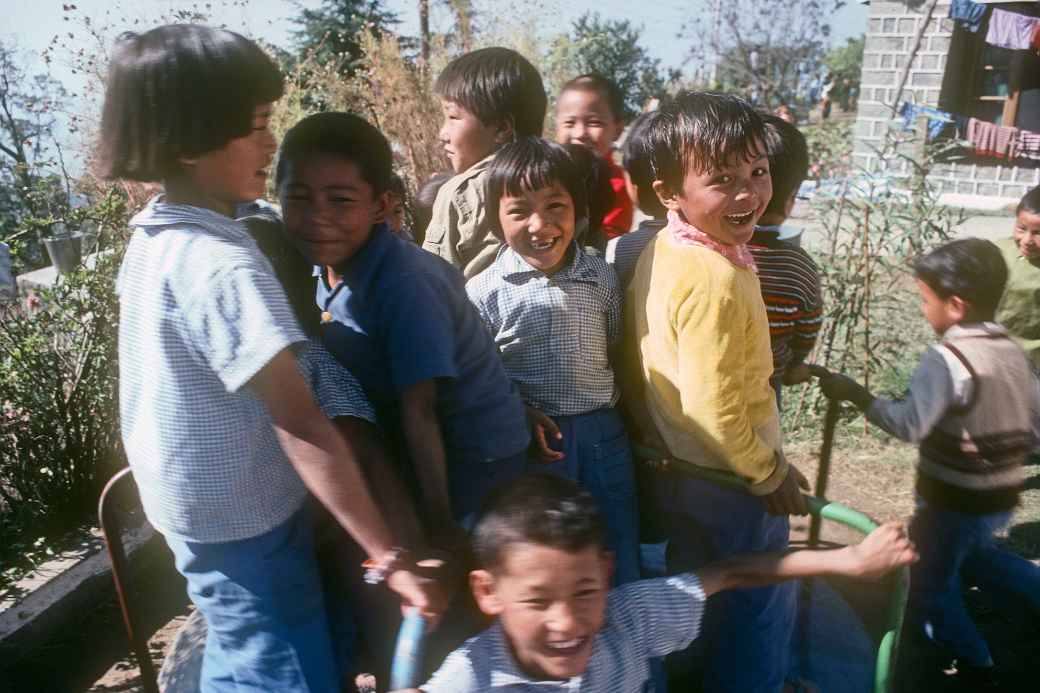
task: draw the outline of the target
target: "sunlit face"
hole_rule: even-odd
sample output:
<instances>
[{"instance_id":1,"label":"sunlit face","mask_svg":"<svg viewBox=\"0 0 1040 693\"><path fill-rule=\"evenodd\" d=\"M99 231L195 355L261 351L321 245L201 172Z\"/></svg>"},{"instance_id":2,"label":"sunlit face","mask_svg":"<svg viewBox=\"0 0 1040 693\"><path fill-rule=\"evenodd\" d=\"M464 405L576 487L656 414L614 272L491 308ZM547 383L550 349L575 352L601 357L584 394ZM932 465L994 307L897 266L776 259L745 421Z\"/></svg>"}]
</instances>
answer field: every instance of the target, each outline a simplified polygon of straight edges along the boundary
<instances>
[{"instance_id":1,"label":"sunlit face","mask_svg":"<svg viewBox=\"0 0 1040 693\"><path fill-rule=\"evenodd\" d=\"M230 216L236 204L255 200L263 195L266 185L268 170L277 148L277 143L269 128L272 104L261 104L254 109L252 128L248 134L232 140L220 149L194 157L181 159L184 174L191 179L193 188L200 192L200 197L189 202Z\"/></svg>"},{"instance_id":2,"label":"sunlit face","mask_svg":"<svg viewBox=\"0 0 1040 693\"><path fill-rule=\"evenodd\" d=\"M559 144L580 144L589 148L604 158L609 156L613 144L623 130L624 124L612 113L606 98L598 90L578 89L570 89L561 94L557 103L556 118L556 139Z\"/></svg>"},{"instance_id":3,"label":"sunlit face","mask_svg":"<svg viewBox=\"0 0 1040 693\"><path fill-rule=\"evenodd\" d=\"M1040 262L1040 214L1023 210L1017 215L1013 235L1016 243L1021 254L1031 262Z\"/></svg>"},{"instance_id":4,"label":"sunlit face","mask_svg":"<svg viewBox=\"0 0 1040 693\"><path fill-rule=\"evenodd\" d=\"M340 156L320 153L302 160L287 162L284 178L279 185L279 195L287 234L299 251L313 264L335 267L352 258L369 240L374 226L385 217L388 207L386 194L376 195L371 185L365 181L357 164Z\"/></svg>"},{"instance_id":5,"label":"sunlit face","mask_svg":"<svg viewBox=\"0 0 1040 693\"><path fill-rule=\"evenodd\" d=\"M565 188L558 182L554 182L549 186L534 190L523 190L519 196L503 195L499 202L499 222L506 243L531 266L548 274L556 272L566 262L568 250L574 237L576 215L572 198Z\"/></svg>"},{"instance_id":6,"label":"sunlit face","mask_svg":"<svg viewBox=\"0 0 1040 693\"><path fill-rule=\"evenodd\" d=\"M751 160L734 161L720 170L698 172L691 167L686 173L680 193L671 192L660 180L655 182L655 188L668 210L679 211L688 223L723 244L738 245L746 243L752 236L755 225L765 210L772 196L772 186L767 155L763 154Z\"/></svg>"},{"instance_id":7,"label":"sunlit face","mask_svg":"<svg viewBox=\"0 0 1040 693\"><path fill-rule=\"evenodd\" d=\"M951 327L961 321L964 317L964 309L952 298L943 299L939 296L925 283L918 279L916 282L921 299L921 312L938 335L942 335Z\"/></svg>"},{"instance_id":8,"label":"sunlit face","mask_svg":"<svg viewBox=\"0 0 1040 693\"><path fill-rule=\"evenodd\" d=\"M470 111L454 101L442 100L441 104L444 119L438 136L455 172L461 173L491 154L509 138L509 129L499 124L486 124Z\"/></svg>"},{"instance_id":9,"label":"sunlit face","mask_svg":"<svg viewBox=\"0 0 1040 693\"><path fill-rule=\"evenodd\" d=\"M508 547L498 571L474 571L471 575L471 584L480 607L487 614L498 617L517 661L524 672L535 679L566 680L585 672L592 653L594 638L603 625L611 570L611 559L597 546L573 552L532 544L518 544Z\"/></svg>"}]
</instances>

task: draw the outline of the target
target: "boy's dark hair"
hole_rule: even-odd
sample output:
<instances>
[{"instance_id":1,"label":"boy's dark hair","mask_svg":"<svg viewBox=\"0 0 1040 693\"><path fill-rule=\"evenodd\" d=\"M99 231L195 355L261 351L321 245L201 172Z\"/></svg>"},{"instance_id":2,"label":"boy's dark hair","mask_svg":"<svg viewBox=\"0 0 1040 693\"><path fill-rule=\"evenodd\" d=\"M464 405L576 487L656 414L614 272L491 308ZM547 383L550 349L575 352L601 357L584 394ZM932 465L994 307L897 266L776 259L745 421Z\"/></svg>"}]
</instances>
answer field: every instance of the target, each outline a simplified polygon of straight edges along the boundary
<instances>
[{"instance_id":1,"label":"boy's dark hair","mask_svg":"<svg viewBox=\"0 0 1040 693\"><path fill-rule=\"evenodd\" d=\"M605 527L596 502L590 494L566 478L546 473L527 474L488 497L473 533L473 548L478 568L493 570L500 566L507 549L512 545L522 543L534 544L572 552L580 551L590 547L601 549L606 545Z\"/></svg>"},{"instance_id":2,"label":"boy's dark hair","mask_svg":"<svg viewBox=\"0 0 1040 693\"><path fill-rule=\"evenodd\" d=\"M325 112L308 116L292 127L285 135L279 153L275 176L276 187L280 185L287 173L286 168L290 162L317 155L332 155L341 157L357 165L363 180L373 188L373 195L377 196L387 191L391 185L393 158L389 143L378 129L357 115L339 112Z\"/></svg>"},{"instance_id":3,"label":"boy's dark hair","mask_svg":"<svg viewBox=\"0 0 1040 693\"><path fill-rule=\"evenodd\" d=\"M660 201L652 187L654 176L651 170L651 157L647 135L658 111L640 114L631 123L622 149L623 165L637 189L639 209L655 218L664 217L667 211Z\"/></svg>"},{"instance_id":4,"label":"boy's dark hair","mask_svg":"<svg viewBox=\"0 0 1040 693\"><path fill-rule=\"evenodd\" d=\"M1027 192L1020 201L1016 209L1016 215L1024 212L1032 214L1040 214L1040 186L1037 186Z\"/></svg>"},{"instance_id":5,"label":"boy's dark hair","mask_svg":"<svg viewBox=\"0 0 1040 693\"><path fill-rule=\"evenodd\" d=\"M499 214L500 200L503 195L519 196L526 190L535 190L546 187L557 181L571 196L574 207L576 227L582 218L587 219L589 213L586 182L582 169L568 150L561 145L534 136L521 138L502 147L497 153L489 166L486 182L488 215L494 229L500 236Z\"/></svg>"},{"instance_id":6,"label":"boy's dark hair","mask_svg":"<svg viewBox=\"0 0 1040 693\"><path fill-rule=\"evenodd\" d=\"M561 96L568 91L577 90L597 92L604 98L615 120L623 123L627 118L628 113L625 103L624 96L617 84L608 78L598 73L586 73L572 79L562 86L560 92Z\"/></svg>"},{"instance_id":7,"label":"boy's dark hair","mask_svg":"<svg viewBox=\"0 0 1040 693\"><path fill-rule=\"evenodd\" d=\"M688 170L703 173L721 169L734 160L753 160L764 153L769 139L762 118L750 104L736 96L705 92L684 92L660 109L646 135L652 174L655 180L661 180L674 191L680 190Z\"/></svg>"},{"instance_id":8,"label":"boy's dark hair","mask_svg":"<svg viewBox=\"0 0 1040 693\"><path fill-rule=\"evenodd\" d=\"M953 240L920 257L914 262L914 275L944 300L956 295L971 306L971 319L980 321L993 319L1007 282L1008 270L999 248L990 241L976 238Z\"/></svg>"},{"instance_id":9,"label":"boy's dark hair","mask_svg":"<svg viewBox=\"0 0 1040 693\"><path fill-rule=\"evenodd\" d=\"M387 190L403 201L407 201L408 197L406 186L402 177L395 172L392 172Z\"/></svg>"},{"instance_id":10,"label":"boy's dark hair","mask_svg":"<svg viewBox=\"0 0 1040 693\"><path fill-rule=\"evenodd\" d=\"M279 67L255 43L233 32L196 25L180 24L158 27L142 34L124 33L116 42L109 68L99 143L99 173L104 177L156 182L177 174L181 158L194 157L223 148L228 142L251 133L256 106L276 101L282 95L283 81Z\"/></svg>"},{"instance_id":11,"label":"boy's dark hair","mask_svg":"<svg viewBox=\"0 0 1040 693\"><path fill-rule=\"evenodd\" d=\"M773 193L765 213L786 216L785 209L788 201L798 190L808 175L809 167L809 156L807 143L803 134L792 124L775 115L763 114L762 118L770 135L769 142L769 162Z\"/></svg>"},{"instance_id":12,"label":"boy's dark hair","mask_svg":"<svg viewBox=\"0 0 1040 693\"><path fill-rule=\"evenodd\" d=\"M450 62L437 78L433 89L439 98L457 103L477 117L484 125L506 120L511 123L516 136L541 135L544 123L547 100L542 80L536 68L516 51L500 47L490 47L467 53Z\"/></svg>"},{"instance_id":13,"label":"boy's dark hair","mask_svg":"<svg viewBox=\"0 0 1040 693\"><path fill-rule=\"evenodd\" d=\"M605 160L588 147L574 143L561 145L571 156L583 179L588 212L576 207L576 222L586 215L587 223L583 228L575 228L575 240L582 246L589 246L605 252L607 240L602 230L602 220L615 203L615 195L610 182L610 171Z\"/></svg>"}]
</instances>

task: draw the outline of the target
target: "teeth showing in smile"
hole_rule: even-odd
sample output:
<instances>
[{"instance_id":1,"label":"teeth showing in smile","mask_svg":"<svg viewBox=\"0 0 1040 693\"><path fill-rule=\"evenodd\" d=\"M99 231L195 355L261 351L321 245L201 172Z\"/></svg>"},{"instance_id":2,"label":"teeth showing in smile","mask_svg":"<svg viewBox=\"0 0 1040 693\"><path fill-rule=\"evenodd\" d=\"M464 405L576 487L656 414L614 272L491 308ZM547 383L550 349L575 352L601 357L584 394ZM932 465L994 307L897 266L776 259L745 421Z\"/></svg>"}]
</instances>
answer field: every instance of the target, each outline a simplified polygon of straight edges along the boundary
<instances>
[{"instance_id":1,"label":"teeth showing in smile","mask_svg":"<svg viewBox=\"0 0 1040 693\"><path fill-rule=\"evenodd\" d=\"M724 218L731 224L739 226L750 222L754 214L754 209L742 215L726 215Z\"/></svg>"},{"instance_id":2,"label":"teeth showing in smile","mask_svg":"<svg viewBox=\"0 0 1040 693\"><path fill-rule=\"evenodd\" d=\"M547 645L550 649L557 650L570 650L579 647L584 642L584 638L577 638L569 641L553 642L547 643Z\"/></svg>"},{"instance_id":3,"label":"teeth showing in smile","mask_svg":"<svg viewBox=\"0 0 1040 693\"><path fill-rule=\"evenodd\" d=\"M550 240L541 241L531 240L531 247L537 251L542 251L547 250L552 247L555 243L557 239L548 239Z\"/></svg>"}]
</instances>

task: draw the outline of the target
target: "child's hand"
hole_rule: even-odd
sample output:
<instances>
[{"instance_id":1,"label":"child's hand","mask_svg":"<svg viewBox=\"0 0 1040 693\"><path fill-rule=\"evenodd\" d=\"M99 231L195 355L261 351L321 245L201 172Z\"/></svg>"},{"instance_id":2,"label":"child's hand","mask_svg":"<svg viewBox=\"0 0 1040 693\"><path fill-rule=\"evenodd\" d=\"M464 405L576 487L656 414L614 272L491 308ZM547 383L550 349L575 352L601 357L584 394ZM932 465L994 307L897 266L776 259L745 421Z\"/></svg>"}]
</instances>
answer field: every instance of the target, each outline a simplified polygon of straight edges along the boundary
<instances>
[{"instance_id":1,"label":"child's hand","mask_svg":"<svg viewBox=\"0 0 1040 693\"><path fill-rule=\"evenodd\" d=\"M398 570L389 575L385 584L402 599L402 614L408 607L414 607L419 609L422 616L432 624L435 624L446 609L450 600L446 591L439 582L422 576L411 570Z\"/></svg>"},{"instance_id":2,"label":"child's hand","mask_svg":"<svg viewBox=\"0 0 1040 693\"><path fill-rule=\"evenodd\" d=\"M544 462L554 462L564 459L565 455L561 452L552 449L549 445L549 439L562 440L562 434L554 421L547 415L539 410L529 406L525 406L532 437L539 457Z\"/></svg>"},{"instance_id":3,"label":"child's hand","mask_svg":"<svg viewBox=\"0 0 1040 693\"><path fill-rule=\"evenodd\" d=\"M888 522L873 531L857 545L848 547L852 560L852 574L863 578L876 579L896 568L915 562L918 558L914 545L907 535L905 525L899 522Z\"/></svg>"},{"instance_id":4,"label":"child's hand","mask_svg":"<svg viewBox=\"0 0 1040 693\"><path fill-rule=\"evenodd\" d=\"M808 365L804 363L799 364L786 370L782 378L782 384L786 386L792 386L806 382L811 378L812 374Z\"/></svg>"},{"instance_id":5,"label":"child's hand","mask_svg":"<svg viewBox=\"0 0 1040 693\"><path fill-rule=\"evenodd\" d=\"M850 401L863 409L864 403L868 404L872 398L868 391L849 377L839 374L829 374L828 376L820 378L819 383L824 395L830 399L842 401L843 400Z\"/></svg>"}]
</instances>

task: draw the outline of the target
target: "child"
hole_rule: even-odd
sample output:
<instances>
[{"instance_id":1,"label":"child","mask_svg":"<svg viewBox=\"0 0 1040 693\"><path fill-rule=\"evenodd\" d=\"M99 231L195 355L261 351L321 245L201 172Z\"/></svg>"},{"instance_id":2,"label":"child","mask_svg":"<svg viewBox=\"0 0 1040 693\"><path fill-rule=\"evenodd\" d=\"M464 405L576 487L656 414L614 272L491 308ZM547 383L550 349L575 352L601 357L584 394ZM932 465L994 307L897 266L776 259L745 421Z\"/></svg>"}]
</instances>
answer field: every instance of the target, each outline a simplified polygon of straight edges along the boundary
<instances>
[{"instance_id":1,"label":"child","mask_svg":"<svg viewBox=\"0 0 1040 693\"><path fill-rule=\"evenodd\" d=\"M806 251L781 239L781 226L790 214L795 203L798 190L808 174L809 160L805 138L796 127L778 116L762 115L771 135L769 163L773 194L749 242L749 248L756 264L768 321L774 369L771 381L776 392L779 406L781 384L789 386L807 381L811 375L804 362L814 347L822 321L819 270Z\"/></svg>"},{"instance_id":2,"label":"child","mask_svg":"<svg viewBox=\"0 0 1040 693\"><path fill-rule=\"evenodd\" d=\"M644 219L636 230L613 239L607 245L606 258L616 271L622 290L627 289L637 262L643 250L667 223L667 210L660 202L652 186L654 177L650 167L648 136L651 131L650 125L657 112L640 114L631 124L623 148L623 164L626 171L629 197L649 219Z\"/></svg>"},{"instance_id":3,"label":"child","mask_svg":"<svg viewBox=\"0 0 1040 693\"><path fill-rule=\"evenodd\" d=\"M432 214L437 195L445 183L454 176L450 173L444 172L433 174L422 186L416 194L413 212L414 224L414 230L416 234L416 242L421 245L425 237L420 238L418 234L424 234L432 218Z\"/></svg>"},{"instance_id":4,"label":"child","mask_svg":"<svg viewBox=\"0 0 1040 693\"><path fill-rule=\"evenodd\" d=\"M1035 443L1032 423L1040 410L1040 395L1027 357L1002 326L992 322L1008 274L999 248L984 239L963 239L946 244L919 259L914 266L923 314L942 342L926 352L913 376L905 400L879 399L845 376L829 375L820 381L827 397L849 400L866 413L868 420L904 441L921 443L916 482L918 505L909 530L921 552L921 561L912 571L908 621L914 634L938 644L958 660L958 676L973 690L1000 690L993 673L995 668L985 641L969 617L961 592L962 575L996 594L1013 594L1040 616L1040 567L995 546L993 534L1009 522L1024 482L1022 463Z\"/></svg>"},{"instance_id":5,"label":"child","mask_svg":"<svg viewBox=\"0 0 1040 693\"><path fill-rule=\"evenodd\" d=\"M641 254L626 297L624 346L630 371L622 379L626 404L640 441L666 453L669 463L660 466L655 504L662 509L669 540L668 571L692 568L701 552L699 527L708 536L716 558L748 551L785 550L789 532L788 514L807 512L798 486L807 487L806 479L783 458L776 400L769 384L772 367L767 318L754 265L746 244L772 196L764 123L751 106L737 97L689 91L661 109L653 119L649 139L653 188L668 211L668 225ZM794 585L729 592L719 603L726 616L717 631L709 634L710 660L704 683L707 691L777 692L784 681L795 613ZM701 468L733 474L748 485L749 493L733 490L682 471Z\"/></svg>"},{"instance_id":6,"label":"child","mask_svg":"<svg viewBox=\"0 0 1040 693\"><path fill-rule=\"evenodd\" d=\"M495 618L495 624L451 654L422 690L426 693L473 693L507 689L516 693L568 690L611 693L640 693L649 677L648 659L683 649L698 636L707 598L719 592L824 574L874 579L917 558L901 524L889 523L874 531L859 544L835 550L752 554L730 558L681 575L632 583L608 592L611 558L603 541L603 527L595 501L571 481L547 475L530 475L495 496L474 531L474 546L478 568L470 573L470 587L484 613Z\"/></svg>"},{"instance_id":7,"label":"child","mask_svg":"<svg viewBox=\"0 0 1040 693\"><path fill-rule=\"evenodd\" d=\"M390 231L401 238L415 243L414 233L406 225L406 202L408 197L404 181L397 173L393 173L388 191L388 210L386 218L386 223Z\"/></svg>"},{"instance_id":8,"label":"child","mask_svg":"<svg viewBox=\"0 0 1040 693\"><path fill-rule=\"evenodd\" d=\"M1030 356L1035 370L1040 370L1040 312L1037 298L1040 293L1040 186L1029 191L1022 199L1017 208L1013 237L998 243L1008 268L1007 286L996 315L997 322L1004 326Z\"/></svg>"},{"instance_id":9,"label":"child","mask_svg":"<svg viewBox=\"0 0 1040 693\"><path fill-rule=\"evenodd\" d=\"M484 195L486 172L492 156L500 146L519 137L542 134L547 100L541 78L536 69L520 54L505 48L493 47L470 52L452 61L438 77L434 88L441 101L444 119L439 135L456 176L443 186L437 196L431 221L426 231L423 247L460 269L467 281L491 264L502 242L491 231L491 222L486 213Z\"/></svg>"},{"instance_id":10,"label":"child","mask_svg":"<svg viewBox=\"0 0 1040 693\"><path fill-rule=\"evenodd\" d=\"M589 254L574 242L575 227L586 223L586 188L577 164L564 147L531 136L502 147L488 170L488 212L496 222L496 230L506 243L491 266L467 285L468 294L492 334L510 379L517 383L533 422L538 459L535 464L581 482L597 498L610 530L610 546L617 556L616 584L639 579L638 538L631 453L621 419L614 407L619 396L607 352L619 337L621 298L615 275L601 258Z\"/></svg>"},{"instance_id":11,"label":"child","mask_svg":"<svg viewBox=\"0 0 1040 693\"><path fill-rule=\"evenodd\" d=\"M598 155L606 164L610 172L609 180L614 193L614 203L602 218L602 229L608 240L628 232L633 222L633 210L632 203L627 194L624 171L612 161L612 146L624 129L625 109L623 96L615 83L599 74L584 74L571 80L563 86L557 101L556 118L556 140L562 144L574 143L587 147Z\"/></svg>"},{"instance_id":12,"label":"child","mask_svg":"<svg viewBox=\"0 0 1040 693\"><path fill-rule=\"evenodd\" d=\"M231 218L236 204L260 197L276 144L268 128L272 103L282 95L282 78L275 64L255 44L232 32L191 25L171 25L119 38L111 63L101 127L101 168L106 177L161 182L165 191L130 221L134 229L119 276L121 315L119 330L120 408L123 444L149 521L164 535L195 604L209 623L201 689L225 688L291 691L339 689L341 673L333 656L305 501L309 489L376 561L374 573L410 602L438 611L439 596L405 569L410 563L377 513L353 453L319 408L298 368L294 348L306 340L271 269L244 227Z\"/></svg>"},{"instance_id":13,"label":"child","mask_svg":"<svg viewBox=\"0 0 1040 693\"><path fill-rule=\"evenodd\" d=\"M614 204L614 193L610 180L610 171L605 161L584 146L577 144L565 144L564 148L574 162L584 182L588 215L580 229L576 229L575 240L579 245L590 250L595 254L602 255L605 251L607 241L603 231L602 218Z\"/></svg>"},{"instance_id":14,"label":"child","mask_svg":"<svg viewBox=\"0 0 1040 693\"><path fill-rule=\"evenodd\" d=\"M474 512L489 489L522 473L529 438L523 405L475 311L466 298L461 275L443 261L390 233L384 223L392 161L390 145L378 130L358 116L342 113L323 113L308 117L289 130L283 142L275 177L288 234L300 252L318 267L317 303L322 313L322 337L329 350L359 379L376 408L390 444L419 486L427 526L432 528L434 545L449 546L462 537L458 525Z\"/></svg>"}]
</instances>

